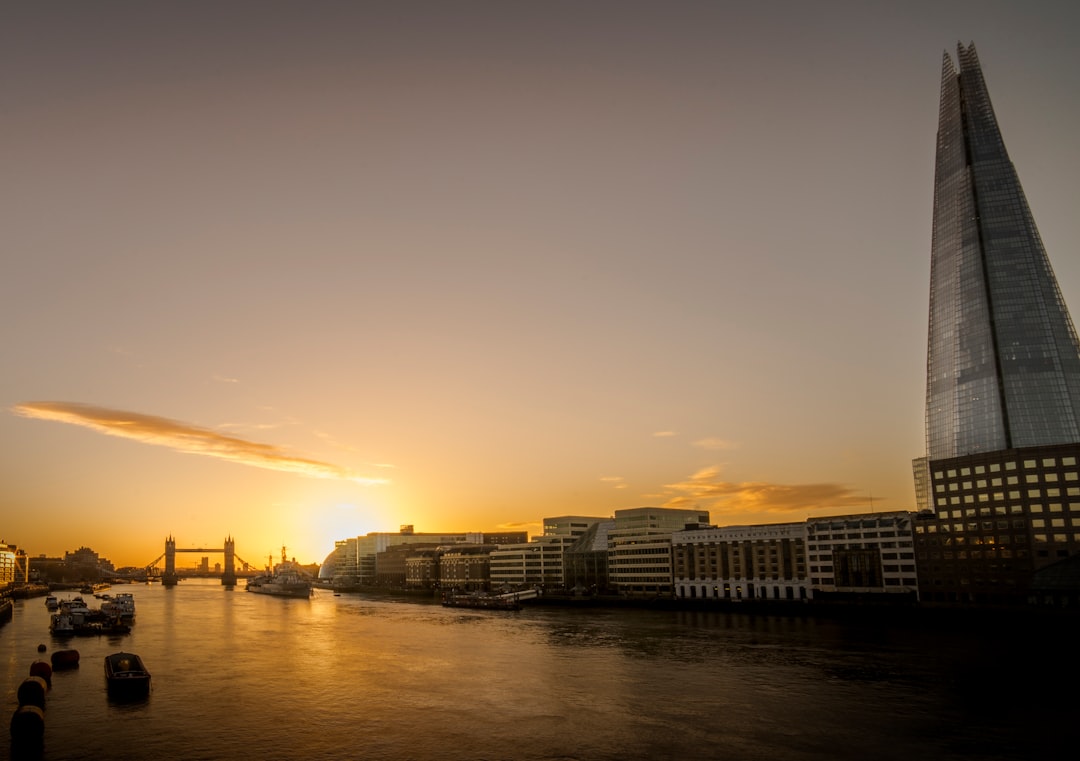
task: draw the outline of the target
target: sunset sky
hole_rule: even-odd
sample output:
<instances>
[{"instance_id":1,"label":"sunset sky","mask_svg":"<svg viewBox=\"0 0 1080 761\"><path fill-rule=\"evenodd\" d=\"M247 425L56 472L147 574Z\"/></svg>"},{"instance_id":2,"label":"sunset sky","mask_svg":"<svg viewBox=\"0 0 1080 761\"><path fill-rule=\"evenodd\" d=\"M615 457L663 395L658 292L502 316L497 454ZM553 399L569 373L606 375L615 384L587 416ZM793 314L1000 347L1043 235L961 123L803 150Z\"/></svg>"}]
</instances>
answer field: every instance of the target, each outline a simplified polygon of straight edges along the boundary
<instances>
[{"instance_id":1,"label":"sunset sky","mask_svg":"<svg viewBox=\"0 0 1080 761\"><path fill-rule=\"evenodd\" d=\"M1069 306L1080 310L1080 136L1080 4L1068 2L590 2L8 2L0 12L2 270L0 286L0 539L50 557L87 545L119 565L146 565L174 534L179 547L218 546L231 533L241 558L258 563L285 544L300 562L320 562L338 539L414 524L417 531L539 530L544 515L606 515L629 507L697 505L720 524L801 520L808 516L914 507L910 460L922 454L933 159L942 53L974 40L1005 138Z\"/></svg>"}]
</instances>

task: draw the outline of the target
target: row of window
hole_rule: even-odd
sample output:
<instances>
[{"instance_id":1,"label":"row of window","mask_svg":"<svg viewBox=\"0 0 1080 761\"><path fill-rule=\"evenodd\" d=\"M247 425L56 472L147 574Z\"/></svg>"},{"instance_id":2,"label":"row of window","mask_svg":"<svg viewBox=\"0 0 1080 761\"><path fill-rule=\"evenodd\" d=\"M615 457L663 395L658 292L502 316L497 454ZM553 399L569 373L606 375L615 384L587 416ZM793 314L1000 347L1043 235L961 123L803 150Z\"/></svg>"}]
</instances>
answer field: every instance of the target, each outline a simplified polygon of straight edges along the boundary
<instances>
[{"instance_id":1,"label":"row of window","mask_svg":"<svg viewBox=\"0 0 1080 761\"><path fill-rule=\"evenodd\" d=\"M941 513L941 509L963 504L968 505L989 503L1014 502L1021 499L1022 493L1019 489L1007 492L1003 492L971 494L962 496L942 497L935 499L935 504ZM1041 490L1037 489L1030 489L1025 493L1028 499L1053 499L1061 497L1060 490L1056 489ZM1080 496L1080 490L1074 495L1070 489L1068 496ZM1080 501L1072 500L1069 505L1079 505ZM1010 506L1015 509L1018 505L1014 504ZM995 507L1004 507L1004 505L998 505Z\"/></svg>"},{"instance_id":2,"label":"row of window","mask_svg":"<svg viewBox=\"0 0 1080 761\"><path fill-rule=\"evenodd\" d=\"M989 487L994 488L1002 488L1006 486L1016 486L1020 484L1020 476L1010 476L1004 479L1000 478L985 480L942 483L935 483L935 493L983 490ZM1024 476L1024 483L1029 484L1059 483L1059 473L1043 473L1041 474L1028 474ZM1080 474L1075 471L1069 471L1062 474L1064 481L1069 482L1080 481Z\"/></svg>"},{"instance_id":3,"label":"row of window","mask_svg":"<svg viewBox=\"0 0 1080 761\"><path fill-rule=\"evenodd\" d=\"M935 471L934 478L939 479L944 477L955 478L958 472L961 477L988 473L1001 472L1003 467L1005 471L1016 471L1018 462L1010 461L1003 464L999 463L992 463L986 466L982 465L977 465L973 467L963 467L958 470L952 469L945 471ZM1060 466L1065 467L1077 466L1077 459L1073 456L1060 457ZM1053 457L1049 457L1041 459L1041 466L1045 468L1058 467L1058 459ZM1036 459L1024 459L1023 464L1023 469L1034 469L1040 466Z\"/></svg>"},{"instance_id":4,"label":"row of window","mask_svg":"<svg viewBox=\"0 0 1080 761\"><path fill-rule=\"evenodd\" d=\"M882 580L885 586L898 586L913 587L917 586L917 580L913 577L887 577ZM832 577L811 577L811 583L815 585L826 586L835 586L835 579Z\"/></svg>"}]
</instances>

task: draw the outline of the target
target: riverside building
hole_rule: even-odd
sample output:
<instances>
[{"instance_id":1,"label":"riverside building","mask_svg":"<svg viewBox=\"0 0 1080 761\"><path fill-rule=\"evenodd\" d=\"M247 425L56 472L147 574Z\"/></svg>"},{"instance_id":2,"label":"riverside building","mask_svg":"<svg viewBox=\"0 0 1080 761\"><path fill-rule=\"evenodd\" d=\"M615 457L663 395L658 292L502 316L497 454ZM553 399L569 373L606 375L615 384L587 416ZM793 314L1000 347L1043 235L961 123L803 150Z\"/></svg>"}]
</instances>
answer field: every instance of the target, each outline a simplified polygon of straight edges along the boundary
<instances>
[{"instance_id":1,"label":"riverside building","mask_svg":"<svg viewBox=\"0 0 1080 761\"><path fill-rule=\"evenodd\" d=\"M914 462L918 505L926 510L915 525L921 599L932 602L1009 603L1024 602L1033 572L1080 552L1080 495L1076 464L1080 451L1080 351L1075 331L1013 165L1004 145L974 46L959 45L956 65L947 53L943 62L934 188L926 399L926 456Z\"/></svg>"},{"instance_id":2,"label":"riverside building","mask_svg":"<svg viewBox=\"0 0 1080 761\"><path fill-rule=\"evenodd\" d=\"M651 507L642 507L614 511L614 525L608 532L608 583L617 593L627 596L672 596L672 562L671 541L673 532L709 524L709 513L700 510Z\"/></svg>"},{"instance_id":3,"label":"riverside building","mask_svg":"<svg viewBox=\"0 0 1080 761\"><path fill-rule=\"evenodd\" d=\"M810 575L814 598L819 599L856 597L867 600L884 593L913 601L918 598L918 580L913 531L915 515L906 511L882 512L807 519L806 524L806 543Z\"/></svg>"},{"instance_id":4,"label":"riverside building","mask_svg":"<svg viewBox=\"0 0 1080 761\"><path fill-rule=\"evenodd\" d=\"M503 545L490 554L491 585L493 589L510 589L528 587L537 587L553 590L561 590L566 586L565 563L565 551L576 543L595 524L605 519L597 517L577 516L562 516L543 519L544 534L529 541Z\"/></svg>"},{"instance_id":5,"label":"riverside building","mask_svg":"<svg viewBox=\"0 0 1080 761\"><path fill-rule=\"evenodd\" d=\"M13 583L17 580L24 580L17 577L16 571L17 567L16 559L18 546L0 542L0 587Z\"/></svg>"},{"instance_id":6,"label":"riverside building","mask_svg":"<svg viewBox=\"0 0 1080 761\"><path fill-rule=\"evenodd\" d=\"M850 599L901 602L917 600L918 580L912 536L915 514L904 511L811 518L803 522L718 527L706 526L674 532L671 538L675 595L681 599L737 601L746 600L799 602Z\"/></svg>"},{"instance_id":7,"label":"riverside building","mask_svg":"<svg viewBox=\"0 0 1080 761\"><path fill-rule=\"evenodd\" d=\"M684 599L742 600L747 599L806 600L812 597L807 573L806 550L807 524L800 522L743 526L701 527L674 532L671 536L673 576L676 597Z\"/></svg>"},{"instance_id":8,"label":"riverside building","mask_svg":"<svg viewBox=\"0 0 1080 761\"><path fill-rule=\"evenodd\" d=\"M371 532L366 535L335 542L333 557L328 557L324 564L332 569L334 575L330 580L339 585L376 585L378 578L378 555L391 547L408 544L435 545L476 544L498 544L526 541L528 532L521 531L484 533L478 532L443 533L429 533L415 532L412 525L403 525L398 532Z\"/></svg>"}]
</instances>

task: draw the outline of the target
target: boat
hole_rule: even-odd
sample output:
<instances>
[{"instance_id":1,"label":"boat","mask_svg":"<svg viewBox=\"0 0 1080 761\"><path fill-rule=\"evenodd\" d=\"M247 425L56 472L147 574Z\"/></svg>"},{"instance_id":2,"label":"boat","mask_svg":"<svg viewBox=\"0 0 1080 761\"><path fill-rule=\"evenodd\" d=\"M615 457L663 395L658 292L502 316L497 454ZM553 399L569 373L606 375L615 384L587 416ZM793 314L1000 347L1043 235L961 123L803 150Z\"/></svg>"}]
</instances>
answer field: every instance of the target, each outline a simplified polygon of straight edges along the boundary
<instances>
[{"instance_id":1,"label":"boat","mask_svg":"<svg viewBox=\"0 0 1080 761\"><path fill-rule=\"evenodd\" d=\"M151 681L151 676L145 667L141 659L136 653L118 652L104 657L104 664L108 693L110 698L119 699L138 699L147 697L150 691Z\"/></svg>"},{"instance_id":2,"label":"boat","mask_svg":"<svg viewBox=\"0 0 1080 761\"><path fill-rule=\"evenodd\" d=\"M311 581L292 568L281 569L269 576L261 576L252 578L247 582L246 590L254 593L293 598L309 598L312 593L312 585Z\"/></svg>"},{"instance_id":3,"label":"boat","mask_svg":"<svg viewBox=\"0 0 1080 761\"><path fill-rule=\"evenodd\" d=\"M496 596L476 594L455 594L449 593L443 597L442 602L443 607L451 607L498 610L520 610L521 606L516 597L512 595L508 596Z\"/></svg>"},{"instance_id":4,"label":"boat","mask_svg":"<svg viewBox=\"0 0 1080 761\"><path fill-rule=\"evenodd\" d=\"M119 618L125 623L129 624L133 622L135 617L135 601L132 593L118 593L103 602L101 608L102 612Z\"/></svg>"},{"instance_id":5,"label":"boat","mask_svg":"<svg viewBox=\"0 0 1080 761\"><path fill-rule=\"evenodd\" d=\"M71 599L67 599L59 601L59 608L62 613L67 613L75 617L82 616L86 616L90 614L90 609L81 596L77 596Z\"/></svg>"},{"instance_id":6,"label":"boat","mask_svg":"<svg viewBox=\"0 0 1080 761\"><path fill-rule=\"evenodd\" d=\"M104 635L119 635L131 633L131 626L122 622L119 618L98 616L74 624L74 633L79 636Z\"/></svg>"},{"instance_id":7,"label":"boat","mask_svg":"<svg viewBox=\"0 0 1080 761\"><path fill-rule=\"evenodd\" d=\"M308 598L312 595L313 587L311 579L301 572L294 562L287 560L286 549L283 545L281 553L281 563L276 566L270 575L264 575L251 578L246 585L246 590L255 593L294 598Z\"/></svg>"},{"instance_id":8,"label":"boat","mask_svg":"<svg viewBox=\"0 0 1080 761\"><path fill-rule=\"evenodd\" d=\"M45 600L45 605L49 611L54 611L58 609L59 605L58 598L54 595L48 595Z\"/></svg>"},{"instance_id":9,"label":"boat","mask_svg":"<svg viewBox=\"0 0 1080 761\"><path fill-rule=\"evenodd\" d=\"M67 613L54 613L50 619L50 630L53 636L70 636L75 634L75 625L73 616Z\"/></svg>"}]
</instances>

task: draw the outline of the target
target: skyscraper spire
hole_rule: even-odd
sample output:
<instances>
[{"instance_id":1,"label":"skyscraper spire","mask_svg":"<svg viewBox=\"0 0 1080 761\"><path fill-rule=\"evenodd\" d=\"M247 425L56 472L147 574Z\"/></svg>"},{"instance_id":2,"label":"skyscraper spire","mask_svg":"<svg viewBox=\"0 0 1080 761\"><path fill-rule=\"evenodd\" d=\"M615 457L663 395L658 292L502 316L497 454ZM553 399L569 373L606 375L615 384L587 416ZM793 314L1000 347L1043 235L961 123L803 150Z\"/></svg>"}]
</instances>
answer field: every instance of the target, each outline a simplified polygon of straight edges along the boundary
<instances>
[{"instance_id":1,"label":"skyscraper spire","mask_svg":"<svg viewBox=\"0 0 1080 761\"><path fill-rule=\"evenodd\" d=\"M943 62L935 179L927 372L926 438L928 459L933 460L988 451L1080 441L1080 350L1075 332L1015 170L1005 148L974 47L958 45L956 68L946 52Z\"/></svg>"}]
</instances>

